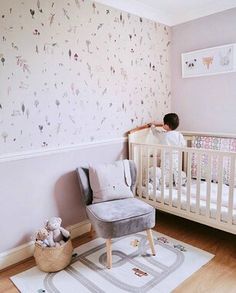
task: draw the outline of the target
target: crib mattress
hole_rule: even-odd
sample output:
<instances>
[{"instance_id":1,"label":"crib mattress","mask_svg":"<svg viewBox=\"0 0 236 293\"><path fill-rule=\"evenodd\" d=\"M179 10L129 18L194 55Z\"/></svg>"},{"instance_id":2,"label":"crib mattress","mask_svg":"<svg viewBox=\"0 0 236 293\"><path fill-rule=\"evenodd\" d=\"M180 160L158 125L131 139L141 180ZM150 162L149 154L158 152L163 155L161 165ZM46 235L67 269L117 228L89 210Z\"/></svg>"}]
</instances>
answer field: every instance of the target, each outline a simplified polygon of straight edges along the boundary
<instances>
[{"instance_id":1,"label":"crib mattress","mask_svg":"<svg viewBox=\"0 0 236 293\"><path fill-rule=\"evenodd\" d=\"M222 188L221 216L221 221L226 222L228 221L228 209L229 187L223 183ZM211 183L210 204L210 217L216 219L217 211L217 201L218 183ZM200 197L199 214L206 216L206 209L207 187L207 182L200 182ZM149 186L148 195L147 194L147 188L143 185L140 192L140 188L138 186L137 194L143 198L147 198L161 202L161 191L156 189L156 196L153 195L153 188ZM197 187L196 180L192 179L191 181L190 200L190 211L194 213L196 210L197 205L196 204L196 195ZM181 185L181 209L186 211L187 207L187 187ZM172 192L172 206L177 207L178 201L178 190L173 187ZM170 203L170 197L169 188L164 188L164 204L169 205ZM233 221L236 226L236 188L234 188Z\"/></svg>"}]
</instances>

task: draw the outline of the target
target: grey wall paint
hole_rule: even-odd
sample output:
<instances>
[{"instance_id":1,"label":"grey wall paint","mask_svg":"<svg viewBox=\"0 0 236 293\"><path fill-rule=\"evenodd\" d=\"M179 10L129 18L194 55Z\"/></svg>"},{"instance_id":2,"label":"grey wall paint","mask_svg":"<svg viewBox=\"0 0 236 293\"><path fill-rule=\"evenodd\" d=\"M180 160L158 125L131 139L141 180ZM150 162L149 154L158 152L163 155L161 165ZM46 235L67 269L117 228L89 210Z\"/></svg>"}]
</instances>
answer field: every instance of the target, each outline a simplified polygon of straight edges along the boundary
<instances>
[{"instance_id":1,"label":"grey wall paint","mask_svg":"<svg viewBox=\"0 0 236 293\"><path fill-rule=\"evenodd\" d=\"M226 11L205 17L173 27L172 32L171 64L172 76L171 84L172 88L172 99L171 106L173 111L178 113L181 121L180 126L180 130L198 131L205 132L232 133L236 133L236 116L235 112L236 106L236 73L232 73L198 77L182 79L181 74L181 53L211 47L232 43L236 43L236 9L231 9Z\"/></svg>"},{"instance_id":2,"label":"grey wall paint","mask_svg":"<svg viewBox=\"0 0 236 293\"><path fill-rule=\"evenodd\" d=\"M53 216L60 216L63 221L62 225L65 227L83 221L86 217L85 208L78 187L78 182L75 170L78 166L87 166L94 163L107 163L127 157L127 143L112 143L110 144L64 152L59 152L54 154L0 163L0 188L1 192L0 201L0 229L3 241L0 241L0 253L29 241L38 229L44 226L46 220ZM11 231L9 233L9 227L11 227Z\"/></svg>"}]
</instances>

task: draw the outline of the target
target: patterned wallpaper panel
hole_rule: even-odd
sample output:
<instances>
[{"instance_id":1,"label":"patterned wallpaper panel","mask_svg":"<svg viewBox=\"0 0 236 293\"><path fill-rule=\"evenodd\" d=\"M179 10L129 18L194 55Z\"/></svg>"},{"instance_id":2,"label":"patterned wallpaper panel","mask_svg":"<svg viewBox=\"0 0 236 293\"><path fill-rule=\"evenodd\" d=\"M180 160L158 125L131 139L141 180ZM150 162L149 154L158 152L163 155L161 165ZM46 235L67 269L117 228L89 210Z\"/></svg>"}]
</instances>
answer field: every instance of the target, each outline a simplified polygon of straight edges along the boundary
<instances>
[{"instance_id":1,"label":"patterned wallpaper panel","mask_svg":"<svg viewBox=\"0 0 236 293\"><path fill-rule=\"evenodd\" d=\"M53 1L49 0L9 0L1 1L0 14L0 154L33 150L50 147L58 147L123 136L128 130L141 124L162 118L163 114L169 111L170 105L170 76L169 63L170 31L167 26L102 5L86 0Z\"/></svg>"}]
</instances>

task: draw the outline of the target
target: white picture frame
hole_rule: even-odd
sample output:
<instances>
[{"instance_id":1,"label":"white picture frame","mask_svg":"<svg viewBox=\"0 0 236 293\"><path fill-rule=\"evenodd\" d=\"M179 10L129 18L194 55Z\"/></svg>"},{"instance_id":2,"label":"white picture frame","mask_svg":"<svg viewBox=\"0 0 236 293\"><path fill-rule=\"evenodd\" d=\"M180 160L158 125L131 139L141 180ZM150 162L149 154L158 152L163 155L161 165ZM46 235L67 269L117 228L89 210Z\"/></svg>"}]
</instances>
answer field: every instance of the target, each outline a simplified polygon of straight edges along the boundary
<instances>
[{"instance_id":1,"label":"white picture frame","mask_svg":"<svg viewBox=\"0 0 236 293\"><path fill-rule=\"evenodd\" d=\"M196 77L208 75L214 75L218 74L236 72L236 43L232 43L234 44L229 44L221 46L213 47L200 50L196 50L191 52L181 53L182 72L182 78Z\"/></svg>"}]
</instances>

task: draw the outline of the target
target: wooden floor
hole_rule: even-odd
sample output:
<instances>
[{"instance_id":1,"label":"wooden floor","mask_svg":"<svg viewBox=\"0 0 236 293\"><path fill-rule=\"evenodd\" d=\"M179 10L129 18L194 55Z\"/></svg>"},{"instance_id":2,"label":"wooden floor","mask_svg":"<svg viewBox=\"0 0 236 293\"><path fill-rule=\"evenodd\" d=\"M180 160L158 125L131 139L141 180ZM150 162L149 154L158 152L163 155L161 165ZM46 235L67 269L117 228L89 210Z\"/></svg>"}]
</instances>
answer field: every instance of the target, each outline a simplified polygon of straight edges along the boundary
<instances>
[{"instance_id":1,"label":"wooden floor","mask_svg":"<svg viewBox=\"0 0 236 293\"><path fill-rule=\"evenodd\" d=\"M194 274L177 288L173 291L176 293L183 292L194 293L192 292L236 293L236 236L234 235L210 228L206 226L164 213L157 213L157 224L155 229L162 233L207 251L215 255L212 261L211 261ZM14 293L18 291L9 279L9 277L30 268L35 265L33 258L31 258L21 263L13 266L5 270L0 272L0 292L9 293ZM87 242L96 237L96 235L86 234L74 240L73 243L74 247Z\"/></svg>"}]
</instances>

